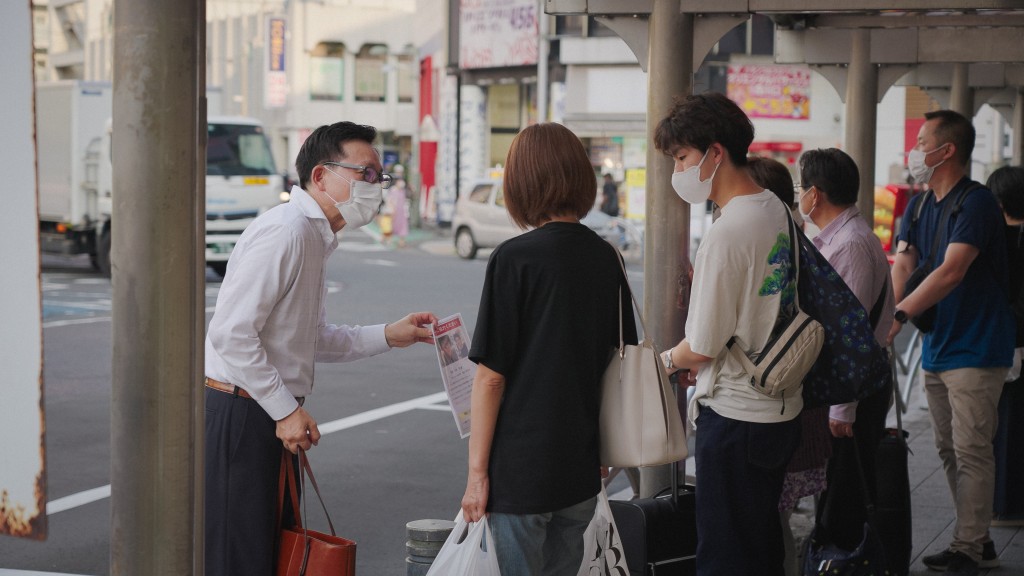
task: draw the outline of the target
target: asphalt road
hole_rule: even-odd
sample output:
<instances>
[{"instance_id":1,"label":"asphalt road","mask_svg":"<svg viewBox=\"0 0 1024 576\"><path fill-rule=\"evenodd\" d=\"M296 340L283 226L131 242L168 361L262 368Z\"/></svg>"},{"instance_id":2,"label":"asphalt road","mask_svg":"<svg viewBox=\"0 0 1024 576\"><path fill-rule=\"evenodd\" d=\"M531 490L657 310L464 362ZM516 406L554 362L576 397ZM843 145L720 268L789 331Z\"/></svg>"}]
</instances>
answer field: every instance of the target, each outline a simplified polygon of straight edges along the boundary
<instances>
[{"instance_id":1,"label":"asphalt road","mask_svg":"<svg viewBox=\"0 0 1024 576\"><path fill-rule=\"evenodd\" d=\"M330 423L333 429L309 455L337 532L358 542L357 567L362 575L405 575L406 522L421 519L453 519L458 510L465 483L466 441L460 439L446 402L434 349L424 344L351 363L317 365L315 393L306 406L322 427ZM92 576L110 573L110 390L111 358L110 283L89 270L88 259L43 258L45 396L47 447L47 500L50 506L48 539L39 542L0 536L0 575L8 569ZM395 320L412 311L429 310L441 317L460 312L469 327L474 326L487 256L471 261L460 260L444 249L445 242L435 242L431 249L382 250L370 237L357 233L346 236L329 264L328 320L351 324L372 324ZM207 277L207 320L212 312L220 280L211 270ZM312 501L309 513L314 528L327 529Z\"/></svg>"}]
</instances>

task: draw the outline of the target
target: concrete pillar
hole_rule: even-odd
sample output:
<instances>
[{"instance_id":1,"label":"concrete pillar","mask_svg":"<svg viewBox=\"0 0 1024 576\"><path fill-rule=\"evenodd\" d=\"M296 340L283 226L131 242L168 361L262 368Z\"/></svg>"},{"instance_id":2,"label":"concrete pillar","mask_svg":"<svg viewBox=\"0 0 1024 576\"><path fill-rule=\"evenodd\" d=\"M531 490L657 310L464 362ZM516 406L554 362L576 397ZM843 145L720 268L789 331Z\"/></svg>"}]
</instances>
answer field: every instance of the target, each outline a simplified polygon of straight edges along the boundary
<instances>
[{"instance_id":1,"label":"concrete pillar","mask_svg":"<svg viewBox=\"0 0 1024 576\"><path fill-rule=\"evenodd\" d=\"M1012 165L1021 166L1024 162L1024 153L1021 152L1024 147L1024 88L1020 87L1017 90L1013 113L1012 128L1013 132L1012 151Z\"/></svg>"},{"instance_id":2,"label":"concrete pillar","mask_svg":"<svg viewBox=\"0 0 1024 576\"><path fill-rule=\"evenodd\" d=\"M538 11L539 18L538 27L538 49L536 102L537 108L537 123L546 123L548 118L549 58L550 43L548 38L550 18L543 10L545 4L540 0Z\"/></svg>"},{"instance_id":3,"label":"concrete pillar","mask_svg":"<svg viewBox=\"0 0 1024 576\"><path fill-rule=\"evenodd\" d=\"M672 161L652 145L655 126L669 112L674 96L690 94L692 90L694 23L693 14L680 14L680 0L657 0L653 5L649 23L649 35L646 206L644 313L647 326L657 345L662 349L672 346L682 339L684 324L682 313L677 303L680 275L685 274L689 263L689 207L677 197L671 188ZM669 466L640 469L640 497L647 497L669 485Z\"/></svg>"},{"instance_id":4,"label":"concrete pillar","mask_svg":"<svg viewBox=\"0 0 1024 576\"><path fill-rule=\"evenodd\" d=\"M974 117L973 93L968 84L968 63L954 63L953 67L951 84L950 103L950 109L957 112L969 119Z\"/></svg>"},{"instance_id":5,"label":"concrete pillar","mask_svg":"<svg viewBox=\"0 0 1024 576\"><path fill-rule=\"evenodd\" d=\"M852 50L847 81L845 150L858 165L860 177L860 190L857 204L864 218L873 228L875 158L877 117L878 69L870 60L870 31L866 29L852 30Z\"/></svg>"},{"instance_id":6,"label":"concrete pillar","mask_svg":"<svg viewBox=\"0 0 1024 576\"><path fill-rule=\"evenodd\" d=\"M205 134L205 0L166 3L162 0L115 0L112 142L113 182L112 284L111 531L111 572L114 576L203 574L201 461L202 415L202 338L204 322Z\"/></svg>"}]
</instances>

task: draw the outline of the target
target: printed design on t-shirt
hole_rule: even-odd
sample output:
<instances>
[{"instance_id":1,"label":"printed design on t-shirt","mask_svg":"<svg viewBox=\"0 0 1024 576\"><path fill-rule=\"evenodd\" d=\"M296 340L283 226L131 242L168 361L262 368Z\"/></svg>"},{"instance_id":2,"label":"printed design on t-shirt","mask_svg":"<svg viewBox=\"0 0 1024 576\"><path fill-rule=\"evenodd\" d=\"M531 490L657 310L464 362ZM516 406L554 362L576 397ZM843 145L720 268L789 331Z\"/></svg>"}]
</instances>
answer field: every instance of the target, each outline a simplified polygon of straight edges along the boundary
<instances>
[{"instance_id":1,"label":"printed design on t-shirt","mask_svg":"<svg viewBox=\"0 0 1024 576\"><path fill-rule=\"evenodd\" d=\"M788 233L779 233L775 244L769 253L767 261L770 267L770 274L764 278L759 292L760 296L780 295L782 309L787 309L792 305L795 292L792 275L791 239Z\"/></svg>"}]
</instances>

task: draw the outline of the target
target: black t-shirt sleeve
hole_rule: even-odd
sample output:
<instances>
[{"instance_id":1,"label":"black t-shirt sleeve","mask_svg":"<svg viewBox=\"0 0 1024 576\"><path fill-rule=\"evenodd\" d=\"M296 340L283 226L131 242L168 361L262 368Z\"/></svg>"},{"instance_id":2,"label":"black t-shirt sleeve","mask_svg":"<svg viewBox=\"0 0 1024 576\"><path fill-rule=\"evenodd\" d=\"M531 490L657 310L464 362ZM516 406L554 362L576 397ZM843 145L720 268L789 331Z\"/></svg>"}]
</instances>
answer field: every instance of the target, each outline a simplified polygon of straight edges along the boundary
<instances>
[{"instance_id":1,"label":"black t-shirt sleeve","mask_svg":"<svg viewBox=\"0 0 1024 576\"><path fill-rule=\"evenodd\" d=\"M488 263L472 344L469 357L474 363L483 364L492 370L507 377L514 363L518 342L520 322L518 285L515 271L506 264L507 260L501 257L501 248L492 253Z\"/></svg>"}]
</instances>

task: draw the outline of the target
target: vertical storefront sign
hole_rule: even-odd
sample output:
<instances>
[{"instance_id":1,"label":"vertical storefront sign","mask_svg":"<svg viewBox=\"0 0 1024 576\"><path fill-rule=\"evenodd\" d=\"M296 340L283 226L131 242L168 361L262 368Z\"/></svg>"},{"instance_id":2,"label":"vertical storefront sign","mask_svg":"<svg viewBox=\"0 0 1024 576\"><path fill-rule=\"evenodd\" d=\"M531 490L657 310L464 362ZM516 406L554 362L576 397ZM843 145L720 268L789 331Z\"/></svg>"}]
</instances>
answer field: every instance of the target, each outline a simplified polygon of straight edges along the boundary
<instances>
[{"instance_id":1,"label":"vertical storefront sign","mask_svg":"<svg viewBox=\"0 0 1024 576\"><path fill-rule=\"evenodd\" d=\"M33 63L31 4L27 2L5 2L0 12L7 22L22 22L25 26L13 25L0 37L0 50L5 56L5 88L0 94L0 150L4 150L5 172L5 206L0 212L0 236L6 248L0 260L2 264L0 313L3 323L0 329L0 364L3 368L3 398L0 410L0 507L0 534L41 539L46 538L47 526L45 510L46 488L42 370L42 341L36 162L36 148L34 140Z\"/></svg>"},{"instance_id":2,"label":"vertical storefront sign","mask_svg":"<svg viewBox=\"0 0 1024 576\"><path fill-rule=\"evenodd\" d=\"M775 65L730 65L728 69L727 92L728 97L739 105L750 118L785 119L806 120L810 118L810 71L807 67Z\"/></svg>"},{"instance_id":3,"label":"vertical storefront sign","mask_svg":"<svg viewBox=\"0 0 1024 576\"><path fill-rule=\"evenodd\" d=\"M438 222L450 223L454 212L458 183L456 177L459 172L456 161L459 154L458 138L459 134L459 89L458 78L453 75L443 77L439 92L440 136L436 164L436 218Z\"/></svg>"},{"instance_id":4,"label":"vertical storefront sign","mask_svg":"<svg viewBox=\"0 0 1024 576\"><path fill-rule=\"evenodd\" d=\"M264 107L269 108L280 108L285 106L287 101L286 48L286 19L279 17L267 18L266 59L267 65L264 71L265 80L264 91Z\"/></svg>"}]
</instances>

